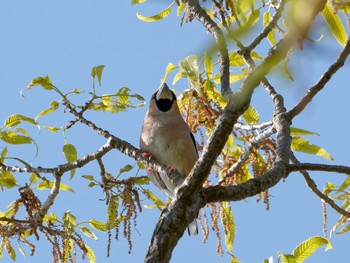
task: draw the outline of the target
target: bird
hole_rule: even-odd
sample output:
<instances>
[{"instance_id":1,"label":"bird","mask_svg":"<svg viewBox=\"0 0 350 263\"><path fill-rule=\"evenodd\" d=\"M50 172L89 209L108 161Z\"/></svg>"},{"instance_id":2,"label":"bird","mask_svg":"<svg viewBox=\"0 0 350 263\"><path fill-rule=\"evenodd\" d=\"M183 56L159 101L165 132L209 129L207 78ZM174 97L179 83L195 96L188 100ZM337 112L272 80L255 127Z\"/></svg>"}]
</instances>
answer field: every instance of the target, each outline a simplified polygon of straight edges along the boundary
<instances>
[{"instance_id":1,"label":"bird","mask_svg":"<svg viewBox=\"0 0 350 263\"><path fill-rule=\"evenodd\" d=\"M142 152L155 158L159 162L167 166L168 173L175 170L184 176L188 176L198 158L197 144L190 128L181 115L177 102L176 96L166 83L163 83L153 94L150 101L149 107L143 122L140 139L140 148ZM171 199L174 197L176 187L171 180L163 180L159 173L151 169L147 169L148 175L156 187L168 197ZM196 219L188 225L188 231L189 235L193 236L198 234L198 226Z\"/></svg>"}]
</instances>

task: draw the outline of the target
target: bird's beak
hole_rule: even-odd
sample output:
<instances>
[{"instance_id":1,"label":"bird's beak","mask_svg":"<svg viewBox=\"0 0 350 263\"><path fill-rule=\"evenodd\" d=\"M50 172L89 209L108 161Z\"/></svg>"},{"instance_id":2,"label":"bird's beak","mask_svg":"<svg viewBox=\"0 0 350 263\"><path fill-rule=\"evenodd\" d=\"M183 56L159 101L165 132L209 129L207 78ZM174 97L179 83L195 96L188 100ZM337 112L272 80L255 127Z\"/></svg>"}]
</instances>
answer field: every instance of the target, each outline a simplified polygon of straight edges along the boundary
<instances>
[{"instance_id":1,"label":"bird's beak","mask_svg":"<svg viewBox=\"0 0 350 263\"><path fill-rule=\"evenodd\" d=\"M156 96L156 100L159 101L161 99L167 99L172 100L173 98L173 96L171 91L165 82L159 89Z\"/></svg>"}]
</instances>

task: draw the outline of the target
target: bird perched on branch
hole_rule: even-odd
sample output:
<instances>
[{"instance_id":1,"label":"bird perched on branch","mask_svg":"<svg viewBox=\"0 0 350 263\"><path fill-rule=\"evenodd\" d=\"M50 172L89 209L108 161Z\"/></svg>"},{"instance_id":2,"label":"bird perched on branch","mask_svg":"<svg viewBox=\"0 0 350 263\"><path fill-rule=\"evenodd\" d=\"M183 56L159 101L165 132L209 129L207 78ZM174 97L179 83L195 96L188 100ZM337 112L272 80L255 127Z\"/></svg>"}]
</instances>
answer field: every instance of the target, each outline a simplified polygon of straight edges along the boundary
<instances>
[{"instance_id":1,"label":"bird perched on branch","mask_svg":"<svg viewBox=\"0 0 350 263\"><path fill-rule=\"evenodd\" d=\"M140 148L145 154L153 156L157 161L167 166L168 173L175 170L184 176L188 176L198 158L198 154L195 140L189 127L182 117L178 107L175 94L170 90L165 82L152 96L148 110L144 119L140 140ZM148 175L157 188L170 198L172 199L174 195L176 186L170 179L163 180L159 173L147 168ZM188 231L190 235L198 235L198 227L195 219L188 227Z\"/></svg>"}]
</instances>

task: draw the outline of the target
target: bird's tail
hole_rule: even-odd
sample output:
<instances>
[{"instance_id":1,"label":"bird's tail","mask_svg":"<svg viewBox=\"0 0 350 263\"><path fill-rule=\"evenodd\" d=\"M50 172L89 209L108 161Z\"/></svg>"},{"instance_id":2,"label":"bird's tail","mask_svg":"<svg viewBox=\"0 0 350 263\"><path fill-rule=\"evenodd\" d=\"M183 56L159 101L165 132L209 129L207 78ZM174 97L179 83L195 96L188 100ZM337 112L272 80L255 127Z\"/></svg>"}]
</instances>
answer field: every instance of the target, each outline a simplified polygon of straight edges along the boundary
<instances>
[{"instance_id":1,"label":"bird's tail","mask_svg":"<svg viewBox=\"0 0 350 263\"><path fill-rule=\"evenodd\" d=\"M191 222L188 227L188 233L190 236L194 236L198 235L198 228L197 221L195 220Z\"/></svg>"}]
</instances>

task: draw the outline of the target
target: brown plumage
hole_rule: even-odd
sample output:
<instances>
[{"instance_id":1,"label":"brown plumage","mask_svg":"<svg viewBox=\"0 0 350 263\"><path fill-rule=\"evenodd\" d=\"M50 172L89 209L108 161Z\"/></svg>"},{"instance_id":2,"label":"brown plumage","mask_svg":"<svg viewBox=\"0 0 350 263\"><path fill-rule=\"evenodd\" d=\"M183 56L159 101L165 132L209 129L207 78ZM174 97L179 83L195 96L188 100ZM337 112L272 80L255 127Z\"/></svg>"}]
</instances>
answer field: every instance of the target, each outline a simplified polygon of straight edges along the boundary
<instances>
[{"instance_id":1,"label":"brown plumage","mask_svg":"<svg viewBox=\"0 0 350 263\"><path fill-rule=\"evenodd\" d=\"M163 84L152 96L149 107L144 120L140 140L140 146L141 150L150 154L159 162L168 166L169 169L175 169L180 173L185 176L189 174L198 158L198 155L194 138L189 127L182 117L177 104L175 94L170 90L166 84ZM176 186L171 184L170 180L162 180L158 173L154 171L149 171L149 175L154 184L171 199L173 197ZM198 232L196 221L190 223L189 230L190 235L196 235Z\"/></svg>"}]
</instances>

